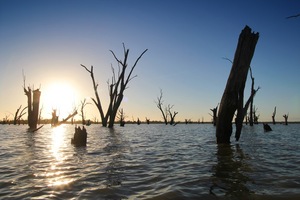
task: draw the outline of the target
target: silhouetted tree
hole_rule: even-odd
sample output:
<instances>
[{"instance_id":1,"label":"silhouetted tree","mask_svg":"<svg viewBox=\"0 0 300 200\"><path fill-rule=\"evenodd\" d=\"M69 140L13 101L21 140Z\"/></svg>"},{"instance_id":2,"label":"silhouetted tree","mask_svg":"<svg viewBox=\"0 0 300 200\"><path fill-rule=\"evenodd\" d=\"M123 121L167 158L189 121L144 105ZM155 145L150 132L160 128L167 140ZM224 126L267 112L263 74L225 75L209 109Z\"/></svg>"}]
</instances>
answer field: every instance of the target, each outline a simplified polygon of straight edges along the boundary
<instances>
[{"instance_id":1,"label":"silhouetted tree","mask_svg":"<svg viewBox=\"0 0 300 200\"><path fill-rule=\"evenodd\" d=\"M273 125L274 124L276 124L275 118L276 112L276 106L275 106L272 116Z\"/></svg>"},{"instance_id":2,"label":"silhouetted tree","mask_svg":"<svg viewBox=\"0 0 300 200\"><path fill-rule=\"evenodd\" d=\"M253 114L254 124L258 124L259 115L256 114L258 109L259 108L255 108L255 105L253 109Z\"/></svg>"},{"instance_id":3,"label":"silhouetted tree","mask_svg":"<svg viewBox=\"0 0 300 200\"><path fill-rule=\"evenodd\" d=\"M137 121L137 125L140 125L141 123L140 119L138 117Z\"/></svg>"},{"instance_id":4,"label":"silhouetted tree","mask_svg":"<svg viewBox=\"0 0 300 200\"><path fill-rule=\"evenodd\" d=\"M210 109L213 113L213 115L209 114L213 117L213 125L216 126L217 120L217 115L218 107L219 103L215 108Z\"/></svg>"},{"instance_id":5,"label":"silhouetted tree","mask_svg":"<svg viewBox=\"0 0 300 200\"><path fill-rule=\"evenodd\" d=\"M235 135L236 141L238 141L240 137L242 129L243 121L245 117L246 119L246 125L247 123L247 111L252 101L253 103L253 99L256 93L260 88L259 86L256 90L253 89L249 98L245 104L244 108L243 109L240 113L241 113L241 116L236 118L236 131ZM250 118L250 113L249 115L249 120ZM256 119L255 117L253 118ZM254 114L255 115L255 111ZM253 110L252 111L253 113Z\"/></svg>"},{"instance_id":6,"label":"silhouetted tree","mask_svg":"<svg viewBox=\"0 0 300 200\"><path fill-rule=\"evenodd\" d=\"M174 105L170 105L170 103L167 108L167 112L169 113L170 119L170 123L169 121L170 125L174 125L175 123L175 118L178 113L179 112L174 111L173 113L172 109Z\"/></svg>"},{"instance_id":7,"label":"silhouetted tree","mask_svg":"<svg viewBox=\"0 0 300 200\"><path fill-rule=\"evenodd\" d=\"M254 87L254 78L252 74L252 70L250 66L249 70L250 70L251 81L252 79L251 84L251 97L252 97L250 101L250 108L249 121L249 125L252 126L253 126L253 101L255 94L258 90L259 89L255 90Z\"/></svg>"},{"instance_id":8,"label":"silhouetted tree","mask_svg":"<svg viewBox=\"0 0 300 200\"><path fill-rule=\"evenodd\" d=\"M168 116L167 107L163 108L163 93L161 88L160 92L160 96L158 98L157 96L157 101L155 102L157 107L161 112L164 122L167 126L168 122Z\"/></svg>"},{"instance_id":9,"label":"silhouetted tree","mask_svg":"<svg viewBox=\"0 0 300 200\"><path fill-rule=\"evenodd\" d=\"M283 116L285 120L285 123L283 124L288 125L288 115L290 114L284 114Z\"/></svg>"},{"instance_id":10,"label":"silhouetted tree","mask_svg":"<svg viewBox=\"0 0 300 200\"><path fill-rule=\"evenodd\" d=\"M150 124L150 118L149 120L146 116L146 123L149 124Z\"/></svg>"},{"instance_id":11,"label":"silhouetted tree","mask_svg":"<svg viewBox=\"0 0 300 200\"><path fill-rule=\"evenodd\" d=\"M236 51L230 74L227 81L226 87L223 94L220 105L218 115L216 130L216 136L218 144L223 143L230 143L230 139L232 132L232 122L234 114L237 110L237 120L240 120L244 118L244 107L243 103L244 99L244 90L248 72L252 58L254 54L255 48L259 37L259 33L252 33L250 28L247 25L242 31L239 37L239 40Z\"/></svg>"},{"instance_id":12,"label":"silhouetted tree","mask_svg":"<svg viewBox=\"0 0 300 200\"><path fill-rule=\"evenodd\" d=\"M82 125L86 125L85 114L84 113L84 109L86 105L91 104L87 102L85 98L82 102L81 100L81 110L80 108L81 114L80 115L82 119Z\"/></svg>"},{"instance_id":13,"label":"silhouetted tree","mask_svg":"<svg viewBox=\"0 0 300 200\"><path fill-rule=\"evenodd\" d=\"M125 115L122 107L120 110L119 108L118 116L119 117L117 117L120 123L120 127L121 125L123 127L125 124Z\"/></svg>"},{"instance_id":14,"label":"silhouetted tree","mask_svg":"<svg viewBox=\"0 0 300 200\"><path fill-rule=\"evenodd\" d=\"M98 109L102 121L102 125L106 127L108 122L109 122L108 127L112 128L114 124L116 115L123 98L124 92L127 87L128 83L137 76L132 77L132 73L138 62L143 55L148 49L144 50L141 55L137 58L135 62L127 76L126 75L126 70L128 66L127 62L129 53L129 49L125 49L125 45L123 44L124 55L124 59L123 61L117 58L114 52L111 49L110 51L117 62L119 67L118 77L117 78L113 67L112 70L113 74L111 82L107 84L109 84L109 92L110 102L107 111L105 115L104 114L103 108L97 90L98 84L95 83L95 81L93 71L93 67L92 65L90 71L88 68L81 64L82 67L86 69L90 74L92 79L94 91L96 98L96 99L92 98L93 101Z\"/></svg>"}]
</instances>

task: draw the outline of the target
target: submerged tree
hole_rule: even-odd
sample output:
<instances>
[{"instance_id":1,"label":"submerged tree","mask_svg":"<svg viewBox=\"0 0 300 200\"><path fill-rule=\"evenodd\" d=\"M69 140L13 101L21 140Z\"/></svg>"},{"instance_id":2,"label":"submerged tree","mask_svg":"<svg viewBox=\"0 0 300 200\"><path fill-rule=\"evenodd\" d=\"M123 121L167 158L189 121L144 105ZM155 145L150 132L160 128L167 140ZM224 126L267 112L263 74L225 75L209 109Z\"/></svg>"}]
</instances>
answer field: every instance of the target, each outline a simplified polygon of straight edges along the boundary
<instances>
[{"instance_id":1,"label":"submerged tree","mask_svg":"<svg viewBox=\"0 0 300 200\"><path fill-rule=\"evenodd\" d=\"M173 113L172 109L174 105L170 105L170 103L167 108L167 112L169 113L170 119L170 123L169 121L170 125L175 125L175 116L179 113L175 111Z\"/></svg>"},{"instance_id":2,"label":"submerged tree","mask_svg":"<svg viewBox=\"0 0 300 200\"><path fill-rule=\"evenodd\" d=\"M239 37L239 40L236 51L230 74L228 78L227 82L221 101L219 109L216 130L216 136L218 144L223 143L230 143L230 139L232 132L232 123L234 114L237 110L237 120L242 120L245 114L243 108L244 110L244 90L248 72L252 58L254 54L255 48L259 37L259 33L253 33L250 27L246 26L242 31Z\"/></svg>"},{"instance_id":3,"label":"submerged tree","mask_svg":"<svg viewBox=\"0 0 300 200\"><path fill-rule=\"evenodd\" d=\"M120 126L124 127L125 123L125 115L122 107L120 110L119 108L117 119L118 117L119 123L120 121Z\"/></svg>"},{"instance_id":4,"label":"submerged tree","mask_svg":"<svg viewBox=\"0 0 300 200\"><path fill-rule=\"evenodd\" d=\"M126 49L123 43L124 56L123 60L118 59L113 51L111 49L110 51L117 62L119 67L118 75L116 76L114 68L111 69L113 74L112 79L110 83L108 81L109 89L109 97L110 99L108 109L105 115L100 98L97 91L98 85L95 81L94 76L93 70L93 66L89 69L85 66L81 64L82 67L88 72L89 72L92 79L93 87L96 99L92 98L92 99L96 106L100 114L102 122L102 126L106 127L108 125L109 129L113 127L118 110L123 98L125 89L127 89L127 85L132 79L137 76L132 76L132 73L140 59L148 49L144 50L136 60L127 76L126 74L126 70L128 66L127 60L128 62L129 49Z\"/></svg>"},{"instance_id":5,"label":"submerged tree","mask_svg":"<svg viewBox=\"0 0 300 200\"><path fill-rule=\"evenodd\" d=\"M84 111L85 106L89 104L91 104L87 102L85 98L82 102L81 100L81 105L80 109L81 113L80 115L82 119L82 125L86 125L86 121Z\"/></svg>"},{"instance_id":6,"label":"submerged tree","mask_svg":"<svg viewBox=\"0 0 300 200\"><path fill-rule=\"evenodd\" d=\"M161 112L164 122L167 126L168 122L168 116L167 107L164 108L163 105L163 93L161 88L160 92L160 96L158 98L157 96L157 101L155 102L157 107Z\"/></svg>"},{"instance_id":7,"label":"submerged tree","mask_svg":"<svg viewBox=\"0 0 300 200\"><path fill-rule=\"evenodd\" d=\"M284 114L283 116L285 120L285 123L283 124L288 125L288 115L290 114Z\"/></svg>"},{"instance_id":8,"label":"submerged tree","mask_svg":"<svg viewBox=\"0 0 300 200\"><path fill-rule=\"evenodd\" d=\"M209 109L214 113L212 115L210 114L213 118L213 125L216 126L217 120L217 114L219 103L215 108Z\"/></svg>"},{"instance_id":9,"label":"submerged tree","mask_svg":"<svg viewBox=\"0 0 300 200\"><path fill-rule=\"evenodd\" d=\"M275 126L276 123L275 119L276 111L276 106L275 106L272 116L272 121Z\"/></svg>"}]
</instances>

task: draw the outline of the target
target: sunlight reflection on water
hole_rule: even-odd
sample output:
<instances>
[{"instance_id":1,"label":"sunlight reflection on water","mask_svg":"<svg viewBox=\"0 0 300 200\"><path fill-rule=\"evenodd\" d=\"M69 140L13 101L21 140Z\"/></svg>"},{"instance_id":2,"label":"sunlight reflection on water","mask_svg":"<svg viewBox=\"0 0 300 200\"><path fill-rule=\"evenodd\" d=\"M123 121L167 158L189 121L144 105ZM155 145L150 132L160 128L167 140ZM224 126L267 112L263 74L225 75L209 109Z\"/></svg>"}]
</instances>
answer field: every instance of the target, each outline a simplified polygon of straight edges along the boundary
<instances>
[{"instance_id":1,"label":"sunlight reflection on water","mask_svg":"<svg viewBox=\"0 0 300 200\"><path fill-rule=\"evenodd\" d=\"M259 199L259 195L266 196L291 194L300 195L300 168L299 125L292 125L286 126L278 125L273 127L273 132L267 134L263 132L262 126L249 127L245 126L240 142L223 147L215 143L214 127L210 124L194 124L190 125L167 126L163 125L130 125L109 129L94 125L87 127L88 138L86 147L75 147L71 145L71 138L74 133L74 126L64 125L54 128L47 125L34 134L26 132L26 126L0 126L0 138L2 142L0 149L0 198L24 199L29 198L47 199L51 198L56 199L154 199L212 199L233 198L240 199L251 195L252 199Z\"/></svg>"}]
</instances>

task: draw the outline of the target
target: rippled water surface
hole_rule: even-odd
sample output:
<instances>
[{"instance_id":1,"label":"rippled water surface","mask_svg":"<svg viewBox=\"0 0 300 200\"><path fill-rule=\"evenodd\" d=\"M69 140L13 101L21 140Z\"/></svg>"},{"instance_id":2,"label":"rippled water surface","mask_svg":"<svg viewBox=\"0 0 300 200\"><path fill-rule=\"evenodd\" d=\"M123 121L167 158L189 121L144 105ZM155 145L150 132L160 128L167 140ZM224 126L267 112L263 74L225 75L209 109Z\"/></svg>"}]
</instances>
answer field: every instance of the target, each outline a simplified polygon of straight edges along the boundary
<instances>
[{"instance_id":1,"label":"rippled water surface","mask_svg":"<svg viewBox=\"0 0 300 200\"><path fill-rule=\"evenodd\" d=\"M236 142L232 140L232 144L228 146L215 144L215 128L210 124L179 124L175 126L168 126L160 124L127 125L123 127L117 126L113 129L104 128L99 125L92 125L87 127L88 137L87 147L73 147L70 141L74 131L74 125L64 125L54 128L46 125L35 133L26 132L27 126L0 125L0 198L7 199L275 199L300 199L300 124L290 124L286 126L280 124L272 125L273 132L264 133L262 125L257 125L253 127L244 126L240 141Z\"/></svg>"}]
</instances>

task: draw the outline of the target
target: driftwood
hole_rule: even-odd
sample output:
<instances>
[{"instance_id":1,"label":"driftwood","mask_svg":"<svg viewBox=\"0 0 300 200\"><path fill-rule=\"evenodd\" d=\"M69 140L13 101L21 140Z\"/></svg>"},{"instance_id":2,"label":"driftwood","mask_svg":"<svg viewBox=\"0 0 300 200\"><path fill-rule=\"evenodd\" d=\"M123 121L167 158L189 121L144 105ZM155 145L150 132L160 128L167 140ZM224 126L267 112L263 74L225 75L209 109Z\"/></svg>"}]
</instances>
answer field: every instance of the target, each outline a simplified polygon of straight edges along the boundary
<instances>
[{"instance_id":1,"label":"driftwood","mask_svg":"<svg viewBox=\"0 0 300 200\"><path fill-rule=\"evenodd\" d=\"M244 116L243 106L244 96L244 90L248 72L252 58L254 54L255 48L259 37L259 33L252 33L250 28L247 25L242 31L239 37L239 40L236 51L230 74L227 81L226 87L223 94L220 105L218 115L216 130L216 136L218 144L223 143L230 143L230 139L232 132L232 126L233 116L237 110L237 120L243 120Z\"/></svg>"}]
</instances>

